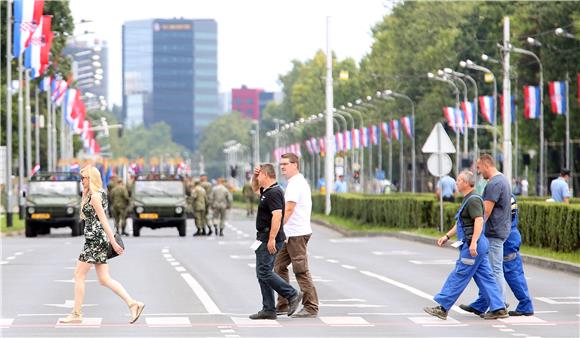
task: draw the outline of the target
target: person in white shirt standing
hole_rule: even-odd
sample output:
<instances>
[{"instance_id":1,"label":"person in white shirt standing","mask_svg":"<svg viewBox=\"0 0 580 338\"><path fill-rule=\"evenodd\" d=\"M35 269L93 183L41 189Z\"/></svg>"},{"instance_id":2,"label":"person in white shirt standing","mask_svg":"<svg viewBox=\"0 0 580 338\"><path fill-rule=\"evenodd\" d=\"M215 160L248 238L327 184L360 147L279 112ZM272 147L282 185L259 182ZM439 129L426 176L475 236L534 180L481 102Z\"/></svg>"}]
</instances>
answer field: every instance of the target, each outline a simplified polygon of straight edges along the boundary
<instances>
[{"instance_id":1,"label":"person in white shirt standing","mask_svg":"<svg viewBox=\"0 0 580 338\"><path fill-rule=\"evenodd\" d=\"M288 182L285 193L284 231L287 239L284 245L277 255L274 267L274 271L285 280L289 282L288 267L292 263L292 268L303 295L303 309L291 317L310 318L318 316L319 306L318 296L309 269L307 248L312 232L310 221L312 206L311 192L309 184L299 171L300 161L299 157L293 153L288 153L281 156L281 173L287 178ZM288 303L286 299L279 296L276 308L278 314L285 314L288 310Z\"/></svg>"}]
</instances>

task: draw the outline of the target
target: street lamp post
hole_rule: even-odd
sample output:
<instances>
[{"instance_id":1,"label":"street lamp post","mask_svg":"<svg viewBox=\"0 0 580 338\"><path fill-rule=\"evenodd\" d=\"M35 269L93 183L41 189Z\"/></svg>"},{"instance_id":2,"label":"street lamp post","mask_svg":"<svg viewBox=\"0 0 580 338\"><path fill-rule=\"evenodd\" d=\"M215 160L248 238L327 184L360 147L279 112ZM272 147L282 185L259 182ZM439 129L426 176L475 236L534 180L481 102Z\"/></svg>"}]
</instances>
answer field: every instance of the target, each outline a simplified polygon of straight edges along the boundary
<instances>
[{"instance_id":1,"label":"street lamp post","mask_svg":"<svg viewBox=\"0 0 580 338\"><path fill-rule=\"evenodd\" d=\"M438 73L439 76L451 78L452 80L456 80L458 82L462 84L464 91L463 90L464 96L464 102L468 102L468 93L467 86L465 82L461 77L454 74L453 73L450 68L445 68L445 70L439 70ZM463 126L464 134L463 151L464 157L467 157L468 153L468 129L464 122Z\"/></svg>"},{"instance_id":2,"label":"street lamp post","mask_svg":"<svg viewBox=\"0 0 580 338\"><path fill-rule=\"evenodd\" d=\"M360 183L363 188L364 186L364 174L363 170L364 166L364 151L361 149L359 149L360 153L359 152L360 179ZM347 102L347 106L345 109L350 112L353 112L359 115L360 121L360 126L358 127L362 128L364 125L363 113L358 110L353 108L354 106L351 102Z\"/></svg>"}]
</instances>

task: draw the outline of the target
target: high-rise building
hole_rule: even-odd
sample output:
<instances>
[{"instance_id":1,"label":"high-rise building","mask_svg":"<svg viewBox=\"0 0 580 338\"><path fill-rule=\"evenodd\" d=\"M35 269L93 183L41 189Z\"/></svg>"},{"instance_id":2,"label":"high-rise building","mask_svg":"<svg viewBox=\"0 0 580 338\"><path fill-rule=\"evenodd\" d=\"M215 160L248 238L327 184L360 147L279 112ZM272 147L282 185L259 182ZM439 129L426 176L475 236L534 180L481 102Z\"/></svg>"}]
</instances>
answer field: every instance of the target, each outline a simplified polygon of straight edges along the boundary
<instances>
[{"instance_id":1,"label":"high-rise building","mask_svg":"<svg viewBox=\"0 0 580 338\"><path fill-rule=\"evenodd\" d=\"M242 113L242 116L255 120L260 120L267 103L274 100L274 92L266 92L261 89L255 89L242 85L242 87L232 89L232 97L231 101L232 105L232 111L237 111Z\"/></svg>"},{"instance_id":2,"label":"high-rise building","mask_svg":"<svg viewBox=\"0 0 580 338\"><path fill-rule=\"evenodd\" d=\"M76 88L80 89L87 107L90 110L106 110L109 104L108 89L108 58L107 56L108 50L106 42L98 39L87 41L72 40L68 41L64 49L64 55L72 59L72 73L73 79L76 83Z\"/></svg>"},{"instance_id":3,"label":"high-rise building","mask_svg":"<svg viewBox=\"0 0 580 338\"><path fill-rule=\"evenodd\" d=\"M152 19L126 22L123 27L123 108L126 124L131 127L142 123L147 126L163 121L171 127L173 140L193 151L204 127L219 116L217 70L217 24L215 20L209 19L192 20L188 19Z\"/></svg>"}]
</instances>

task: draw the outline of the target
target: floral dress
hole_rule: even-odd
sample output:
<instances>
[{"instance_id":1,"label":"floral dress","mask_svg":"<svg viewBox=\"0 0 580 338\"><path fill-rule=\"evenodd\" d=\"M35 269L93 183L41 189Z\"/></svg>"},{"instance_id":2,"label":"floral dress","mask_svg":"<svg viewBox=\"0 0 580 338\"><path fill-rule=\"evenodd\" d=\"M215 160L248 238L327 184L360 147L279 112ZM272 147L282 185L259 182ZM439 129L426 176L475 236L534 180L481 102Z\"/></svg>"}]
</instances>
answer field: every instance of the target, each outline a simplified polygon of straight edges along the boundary
<instances>
[{"instance_id":1,"label":"floral dress","mask_svg":"<svg viewBox=\"0 0 580 338\"><path fill-rule=\"evenodd\" d=\"M81 208L82 214L84 217L85 223L84 227L85 243L78 260L84 262L94 264L106 264L107 254L109 246L109 242L103 228L93 207L90 203L91 199L91 195L89 195ZM103 208L106 214L108 206L106 193L102 188L95 194L100 194Z\"/></svg>"}]
</instances>

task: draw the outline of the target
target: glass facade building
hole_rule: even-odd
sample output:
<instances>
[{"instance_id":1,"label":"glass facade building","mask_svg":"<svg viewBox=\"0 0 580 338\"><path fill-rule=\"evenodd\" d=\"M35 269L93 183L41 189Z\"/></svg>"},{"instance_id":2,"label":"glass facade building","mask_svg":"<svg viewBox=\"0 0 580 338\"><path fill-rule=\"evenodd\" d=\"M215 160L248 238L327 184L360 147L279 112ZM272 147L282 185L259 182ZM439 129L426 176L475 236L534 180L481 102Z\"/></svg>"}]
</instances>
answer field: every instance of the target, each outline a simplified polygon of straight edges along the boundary
<instances>
[{"instance_id":1,"label":"glass facade building","mask_svg":"<svg viewBox=\"0 0 580 338\"><path fill-rule=\"evenodd\" d=\"M126 125L132 126L144 123L147 127L158 122L164 122L171 126L173 141L194 150L204 128L219 115L218 102L217 61L217 23L210 19L197 20L179 19L154 19L150 20L128 22L123 25L123 98Z\"/></svg>"}]
</instances>

